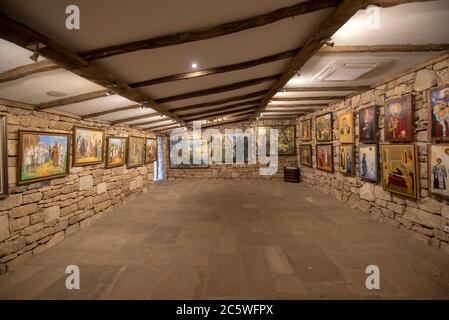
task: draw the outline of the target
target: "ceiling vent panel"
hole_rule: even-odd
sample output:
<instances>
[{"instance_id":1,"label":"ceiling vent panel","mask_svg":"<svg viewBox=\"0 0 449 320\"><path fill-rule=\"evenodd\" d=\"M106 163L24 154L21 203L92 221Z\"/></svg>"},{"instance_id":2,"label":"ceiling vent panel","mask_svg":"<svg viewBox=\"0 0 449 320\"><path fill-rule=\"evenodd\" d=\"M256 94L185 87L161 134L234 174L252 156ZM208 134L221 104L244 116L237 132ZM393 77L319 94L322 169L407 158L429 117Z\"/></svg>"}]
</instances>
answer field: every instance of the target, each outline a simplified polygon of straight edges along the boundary
<instances>
[{"instance_id":1,"label":"ceiling vent panel","mask_svg":"<svg viewBox=\"0 0 449 320\"><path fill-rule=\"evenodd\" d=\"M365 74L392 61L390 60L370 60L368 61L334 61L329 64L317 75L314 78L315 81L354 81L360 78Z\"/></svg>"}]
</instances>

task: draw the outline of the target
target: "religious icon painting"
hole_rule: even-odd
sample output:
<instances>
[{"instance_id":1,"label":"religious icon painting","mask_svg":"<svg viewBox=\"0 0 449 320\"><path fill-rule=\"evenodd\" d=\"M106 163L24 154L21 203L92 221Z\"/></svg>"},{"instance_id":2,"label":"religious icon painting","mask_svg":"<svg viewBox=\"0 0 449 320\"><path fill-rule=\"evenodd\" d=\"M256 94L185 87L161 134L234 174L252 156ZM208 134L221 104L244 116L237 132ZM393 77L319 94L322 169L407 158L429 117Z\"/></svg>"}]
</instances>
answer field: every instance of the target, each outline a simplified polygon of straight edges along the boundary
<instances>
[{"instance_id":1,"label":"religious icon painting","mask_svg":"<svg viewBox=\"0 0 449 320\"><path fill-rule=\"evenodd\" d=\"M449 85L448 84L429 90L429 98L428 100L430 104L429 111L429 119L428 124L429 140L442 141L449 141Z\"/></svg>"},{"instance_id":2,"label":"religious icon painting","mask_svg":"<svg viewBox=\"0 0 449 320\"><path fill-rule=\"evenodd\" d=\"M322 144L320 145L316 145L316 157L317 169L324 171L331 172L333 172L333 145L331 144Z\"/></svg>"},{"instance_id":3,"label":"religious icon painting","mask_svg":"<svg viewBox=\"0 0 449 320\"><path fill-rule=\"evenodd\" d=\"M449 144L432 144L428 146L428 188L431 193L442 197L449 198L449 185L448 181L449 159Z\"/></svg>"},{"instance_id":4,"label":"religious icon painting","mask_svg":"<svg viewBox=\"0 0 449 320\"><path fill-rule=\"evenodd\" d=\"M404 142L413 140L413 115L412 98L411 94L406 96L402 97L388 101L385 106L384 124L385 136L385 141L392 142Z\"/></svg>"},{"instance_id":5,"label":"religious icon painting","mask_svg":"<svg viewBox=\"0 0 449 320\"><path fill-rule=\"evenodd\" d=\"M301 121L301 140L304 141L310 141L311 139L311 119L306 119L308 120Z\"/></svg>"},{"instance_id":6,"label":"religious icon painting","mask_svg":"<svg viewBox=\"0 0 449 320\"><path fill-rule=\"evenodd\" d=\"M327 113L316 117L315 121L316 139L317 142L328 142L332 141L332 113Z\"/></svg>"},{"instance_id":7,"label":"religious icon painting","mask_svg":"<svg viewBox=\"0 0 449 320\"><path fill-rule=\"evenodd\" d=\"M300 145L299 148L300 164L304 166L312 167L312 146L310 145Z\"/></svg>"},{"instance_id":8,"label":"religious icon painting","mask_svg":"<svg viewBox=\"0 0 449 320\"><path fill-rule=\"evenodd\" d=\"M377 143L377 106L371 106L359 110L359 139L361 143Z\"/></svg>"},{"instance_id":9,"label":"religious icon painting","mask_svg":"<svg viewBox=\"0 0 449 320\"><path fill-rule=\"evenodd\" d=\"M344 144L340 146L340 172L346 175L353 175L355 172L355 167L354 169L355 164L354 159L354 145L352 144Z\"/></svg>"},{"instance_id":10,"label":"religious icon painting","mask_svg":"<svg viewBox=\"0 0 449 320\"><path fill-rule=\"evenodd\" d=\"M345 112L340 112L337 116L337 125L339 141L342 143L353 143L354 141L354 134L353 115L352 111L343 111Z\"/></svg>"},{"instance_id":11,"label":"religious icon painting","mask_svg":"<svg viewBox=\"0 0 449 320\"><path fill-rule=\"evenodd\" d=\"M73 134L73 166L81 166L85 165L98 164L103 162L104 133L104 131L96 129L84 128L79 127L75 127Z\"/></svg>"},{"instance_id":12,"label":"religious icon painting","mask_svg":"<svg viewBox=\"0 0 449 320\"><path fill-rule=\"evenodd\" d=\"M378 182L378 149L376 144L360 144L359 147L359 177L364 180L372 182Z\"/></svg>"}]
</instances>

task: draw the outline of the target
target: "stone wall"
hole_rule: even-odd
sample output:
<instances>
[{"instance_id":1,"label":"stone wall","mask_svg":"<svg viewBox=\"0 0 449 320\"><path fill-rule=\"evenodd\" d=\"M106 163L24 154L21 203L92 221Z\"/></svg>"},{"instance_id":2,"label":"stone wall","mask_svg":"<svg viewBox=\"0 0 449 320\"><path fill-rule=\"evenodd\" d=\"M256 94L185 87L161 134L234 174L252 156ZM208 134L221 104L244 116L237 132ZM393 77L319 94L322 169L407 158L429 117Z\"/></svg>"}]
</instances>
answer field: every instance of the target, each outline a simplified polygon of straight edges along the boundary
<instances>
[{"instance_id":1,"label":"stone wall","mask_svg":"<svg viewBox=\"0 0 449 320\"><path fill-rule=\"evenodd\" d=\"M430 142L427 133L428 107L428 89L438 85L449 83L449 55L443 55L396 77L376 86L372 89L331 105L321 110L298 119L298 124L303 120L312 118L312 142L306 142L302 144L312 144L313 156L313 168L301 166L301 172L302 180L307 184L346 203L351 207L360 209L376 219L384 222L416 238L433 247L449 253L449 233L444 231L444 226L449 224L449 201L427 193L427 146ZM363 181L358 178L359 173L358 152L358 109L373 105L379 106L379 121L380 143L384 142L383 122L385 101L409 94L413 94L415 130L414 143L418 150L419 168L420 200L415 200L384 191L382 185ZM355 147L356 176L349 177L337 172L339 163L339 145L336 119L338 111L351 109L354 113L355 135ZM326 173L316 169L315 148L315 117L326 112L333 112L334 173ZM298 139L298 144L303 142Z\"/></svg>"},{"instance_id":2,"label":"stone wall","mask_svg":"<svg viewBox=\"0 0 449 320\"><path fill-rule=\"evenodd\" d=\"M188 169L171 169L169 165L168 138L164 144L165 148L166 162L167 163L166 170L168 180L191 178L232 179L240 180L245 179L279 179L283 177L283 166L287 166L296 165L296 156L278 156L278 172L274 175L260 175L259 170L262 166L259 164L210 164L208 168ZM244 121L236 123L224 124L213 128L218 130L222 133L224 133L226 129L240 129L244 132L246 129L259 126L296 125L296 121L288 119L286 120L267 120L252 121Z\"/></svg>"},{"instance_id":3,"label":"stone wall","mask_svg":"<svg viewBox=\"0 0 449 320\"><path fill-rule=\"evenodd\" d=\"M78 117L60 112L37 112L26 107L20 108L0 105L0 115L7 115L8 133L8 156L9 190L10 195L4 199L0 200L0 274L5 272L32 255L47 249L108 212L116 205L126 199L147 191L153 179L153 164L131 169L120 167L105 169L104 164L75 167L70 167L70 174L65 177L20 186L16 184L18 129L70 133L74 125L103 129L107 136L149 136L149 134L126 127L115 127L100 122L84 121Z\"/></svg>"}]
</instances>

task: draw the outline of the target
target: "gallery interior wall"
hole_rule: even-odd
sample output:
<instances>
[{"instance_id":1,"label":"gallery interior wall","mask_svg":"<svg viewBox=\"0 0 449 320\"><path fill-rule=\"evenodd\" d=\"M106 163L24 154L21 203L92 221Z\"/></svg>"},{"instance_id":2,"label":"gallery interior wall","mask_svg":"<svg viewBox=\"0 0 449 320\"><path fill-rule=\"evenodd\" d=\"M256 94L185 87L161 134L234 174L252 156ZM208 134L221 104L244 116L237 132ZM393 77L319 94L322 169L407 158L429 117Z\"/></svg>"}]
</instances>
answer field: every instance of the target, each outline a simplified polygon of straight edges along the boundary
<instances>
[{"instance_id":1,"label":"gallery interior wall","mask_svg":"<svg viewBox=\"0 0 449 320\"><path fill-rule=\"evenodd\" d=\"M135 168L118 167L106 169L104 164L70 167L68 176L24 185L16 185L18 129L66 133L71 134L74 126L102 129L106 136L123 136L154 137L154 135L140 130L127 127L112 126L104 123L82 120L76 116L59 112L38 112L25 107L21 108L0 105L0 115L7 115L9 196L0 200L0 274L5 272L34 254L46 250L81 228L89 224L111 210L115 206L126 199L131 199L141 193L147 192L152 183L154 167L153 163Z\"/></svg>"},{"instance_id":2,"label":"gallery interior wall","mask_svg":"<svg viewBox=\"0 0 449 320\"><path fill-rule=\"evenodd\" d=\"M236 180L255 179L264 179L268 180L275 179L281 179L283 176L283 166L296 166L296 154L290 155L278 155L278 171L273 175L260 175L259 170L263 166L258 163L254 164L239 164L235 163L231 164L211 164L206 168L200 168L176 169L170 168L169 155L169 141L166 137L164 147L164 153L166 157L166 175L168 180L172 180L190 178L219 179L232 179ZM224 134L226 129L239 130L243 132L247 129L262 126L296 126L296 121L289 119L263 119L254 121L245 121L214 126L213 129L217 129L220 133ZM204 128L204 130L209 128Z\"/></svg>"},{"instance_id":3,"label":"gallery interior wall","mask_svg":"<svg viewBox=\"0 0 449 320\"><path fill-rule=\"evenodd\" d=\"M358 208L375 218L388 224L433 247L449 253L449 233L444 231L444 226L449 224L449 201L429 193L428 189L427 147L430 143L428 136L427 127L429 108L428 93L429 89L449 83L449 55L445 54L386 82L380 84L372 89L331 105L317 112L298 118L298 126L304 119L312 119L312 141L301 141L297 134L298 144L311 144L313 167L301 166L298 156L298 164L301 168L301 178L303 182L327 194L332 196L354 208ZM413 142L418 150L420 199L416 200L384 191L381 182L376 183L366 182L358 178L359 172L358 147L359 142L358 111L363 108L374 105L378 106L378 119L379 143L384 142L384 106L386 101L410 94L413 96L415 132ZM338 172L339 161L340 157L337 127L337 114L343 110L352 110L354 114L355 134L355 152L356 172L355 176L346 176ZM316 163L315 117L328 112L332 112L333 123L334 173L317 170Z\"/></svg>"}]
</instances>

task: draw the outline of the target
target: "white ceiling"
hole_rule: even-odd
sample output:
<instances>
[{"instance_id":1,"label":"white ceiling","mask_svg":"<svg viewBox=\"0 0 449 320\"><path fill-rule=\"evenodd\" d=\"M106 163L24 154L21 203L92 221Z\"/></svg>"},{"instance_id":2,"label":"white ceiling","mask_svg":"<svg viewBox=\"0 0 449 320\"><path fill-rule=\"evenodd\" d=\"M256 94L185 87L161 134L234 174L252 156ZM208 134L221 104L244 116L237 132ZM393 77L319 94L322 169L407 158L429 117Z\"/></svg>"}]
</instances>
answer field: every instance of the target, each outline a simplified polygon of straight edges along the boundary
<instances>
[{"instance_id":1,"label":"white ceiling","mask_svg":"<svg viewBox=\"0 0 449 320\"><path fill-rule=\"evenodd\" d=\"M21 66L34 63L34 61L30 59L32 52L0 38L0 73L8 71ZM41 56L38 60L39 61L45 60Z\"/></svg>"}]
</instances>

